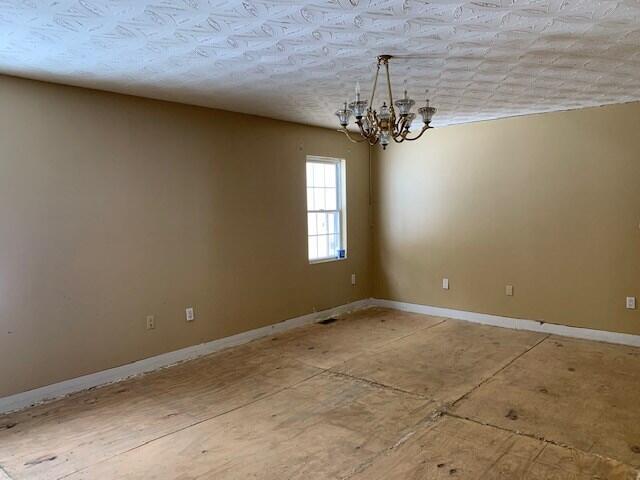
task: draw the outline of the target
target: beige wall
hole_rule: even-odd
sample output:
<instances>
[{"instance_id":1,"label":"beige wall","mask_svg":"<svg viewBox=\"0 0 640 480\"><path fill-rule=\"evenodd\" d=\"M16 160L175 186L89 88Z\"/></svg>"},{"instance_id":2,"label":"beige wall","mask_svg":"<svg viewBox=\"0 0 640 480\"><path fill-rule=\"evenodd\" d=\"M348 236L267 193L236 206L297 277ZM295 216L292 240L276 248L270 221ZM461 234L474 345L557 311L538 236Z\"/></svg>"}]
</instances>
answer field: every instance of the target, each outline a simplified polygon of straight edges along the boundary
<instances>
[{"instance_id":1,"label":"beige wall","mask_svg":"<svg viewBox=\"0 0 640 480\"><path fill-rule=\"evenodd\" d=\"M273 323L370 296L370 248L367 148L351 144L334 131L230 113L0 76L0 330L0 397ZM306 247L305 157L308 153L347 159L349 258L345 261L308 265ZM196 322L185 323L184 307L195 306ZM155 314L156 330L145 330L145 316ZM351 272L358 274L358 286L350 286Z\"/></svg>"},{"instance_id":2,"label":"beige wall","mask_svg":"<svg viewBox=\"0 0 640 480\"><path fill-rule=\"evenodd\" d=\"M414 144L393 145L374 160L375 297L599 329L640 334L640 311L625 310L625 296L640 296L640 103L539 115L436 129ZM448 276L452 287L448 292L441 288L441 279ZM505 284L514 284L514 297L505 296Z\"/></svg>"}]
</instances>

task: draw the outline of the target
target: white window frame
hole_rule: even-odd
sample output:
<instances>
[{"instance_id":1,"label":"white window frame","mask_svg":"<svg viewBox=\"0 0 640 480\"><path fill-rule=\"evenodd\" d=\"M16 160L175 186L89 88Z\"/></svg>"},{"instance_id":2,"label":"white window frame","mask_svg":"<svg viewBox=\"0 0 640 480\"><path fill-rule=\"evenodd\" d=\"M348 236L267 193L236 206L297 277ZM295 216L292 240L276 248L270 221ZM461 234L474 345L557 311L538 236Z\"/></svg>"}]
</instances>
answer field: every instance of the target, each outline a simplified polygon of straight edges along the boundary
<instances>
[{"instance_id":1,"label":"white window frame","mask_svg":"<svg viewBox=\"0 0 640 480\"><path fill-rule=\"evenodd\" d=\"M310 264L314 264L346 260L348 255L347 242L347 218L346 185L346 163L344 159L311 155L307 155L305 161L305 197L307 204L306 216L307 232L306 238L307 248L307 258ZM336 212L339 218L340 232L339 231L340 245L339 249L346 251L344 257L330 257L313 259L309 259L308 244L309 240L308 213L328 213L330 212ZM336 201L336 210L309 210L308 199L306 194L309 187L308 178L306 178L306 166L308 162L317 163L326 163L335 165L337 170L336 183L337 198Z\"/></svg>"}]
</instances>

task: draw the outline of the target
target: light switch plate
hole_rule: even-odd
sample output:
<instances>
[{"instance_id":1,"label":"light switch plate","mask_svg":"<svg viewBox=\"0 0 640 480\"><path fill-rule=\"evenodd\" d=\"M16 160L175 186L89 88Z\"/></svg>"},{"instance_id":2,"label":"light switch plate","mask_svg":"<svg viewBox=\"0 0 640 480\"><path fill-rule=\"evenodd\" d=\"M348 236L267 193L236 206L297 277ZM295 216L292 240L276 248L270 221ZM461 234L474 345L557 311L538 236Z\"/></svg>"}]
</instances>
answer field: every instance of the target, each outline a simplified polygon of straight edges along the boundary
<instances>
[{"instance_id":1,"label":"light switch plate","mask_svg":"<svg viewBox=\"0 0 640 480\"><path fill-rule=\"evenodd\" d=\"M186 320L188 321L192 321L195 319L193 307L189 307L185 309L186 315Z\"/></svg>"},{"instance_id":2,"label":"light switch plate","mask_svg":"<svg viewBox=\"0 0 640 480\"><path fill-rule=\"evenodd\" d=\"M443 278L442 281L442 288L448 290L449 288L449 279L447 278Z\"/></svg>"},{"instance_id":3,"label":"light switch plate","mask_svg":"<svg viewBox=\"0 0 640 480\"><path fill-rule=\"evenodd\" d=\"M506 285L505 290L505 294L508 296L513 296L513 285Z\"/></svg>"},{"instance_id":4,"label":"light switch plate","mask_svg":"<svg viewBox=\"0 0 640 480\"><path fill-rule=\"evenodd\" d=\"M629 309L636 309L636 297L626 297L626 308Z\"/></svg>"}]
</instances>

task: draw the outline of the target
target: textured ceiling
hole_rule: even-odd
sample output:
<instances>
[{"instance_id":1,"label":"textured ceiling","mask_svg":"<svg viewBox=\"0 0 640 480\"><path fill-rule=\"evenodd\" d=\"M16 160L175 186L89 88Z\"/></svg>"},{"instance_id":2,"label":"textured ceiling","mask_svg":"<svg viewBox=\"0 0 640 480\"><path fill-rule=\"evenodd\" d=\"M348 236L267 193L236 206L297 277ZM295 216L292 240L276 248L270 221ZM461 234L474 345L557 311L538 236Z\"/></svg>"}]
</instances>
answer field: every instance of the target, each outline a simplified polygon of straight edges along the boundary
<instances>
[{"instance_id":1,"label":"textured ceiling","mask_svg":"<svg viewBox=\"0 0 640 480\"><path fill-rule=\"evenodd\" d=\"M426 87L439 111L434 120L435 126L530 113L640 100L640 0L474 0L335 0L331 1L243 0L0 0L0 72L226 109L325 126L337 126L333 112L351 92L357 79L368 94L378 53L414 54L421 58L391 60L392 77L399 95L405 77L411 95L421 100Z\"/></svg>"}]
</instances>

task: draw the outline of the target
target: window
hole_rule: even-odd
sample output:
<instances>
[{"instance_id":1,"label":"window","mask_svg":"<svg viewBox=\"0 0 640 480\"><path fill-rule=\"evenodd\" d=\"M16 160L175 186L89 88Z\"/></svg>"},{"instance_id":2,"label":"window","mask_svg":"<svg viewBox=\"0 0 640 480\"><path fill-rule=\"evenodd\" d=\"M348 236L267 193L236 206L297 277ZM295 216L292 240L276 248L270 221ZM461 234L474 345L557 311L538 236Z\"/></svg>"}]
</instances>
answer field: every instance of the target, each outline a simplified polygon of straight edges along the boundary
<instances>
[{"instance_id":1,"label":"window","mask_svg":"<svg viewBox=\"0 0 640 480\"><path fill-rule=\"evenodd\" d=\"M346 258L346 242L345 167L344 160L319 157L307 157L306 168L307 200L308 240L308 257L310 262L318 262Z\"/></svg>"}]
</instances>

